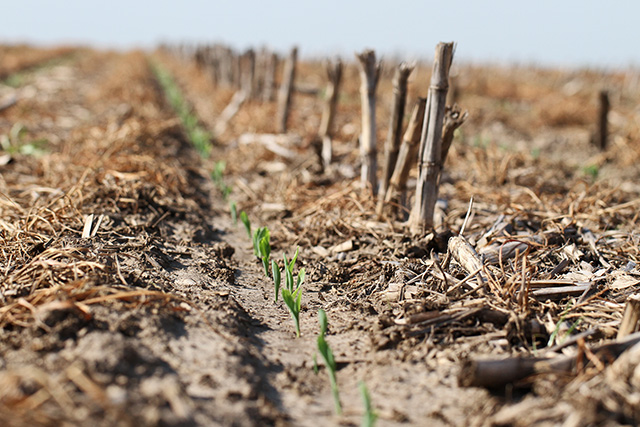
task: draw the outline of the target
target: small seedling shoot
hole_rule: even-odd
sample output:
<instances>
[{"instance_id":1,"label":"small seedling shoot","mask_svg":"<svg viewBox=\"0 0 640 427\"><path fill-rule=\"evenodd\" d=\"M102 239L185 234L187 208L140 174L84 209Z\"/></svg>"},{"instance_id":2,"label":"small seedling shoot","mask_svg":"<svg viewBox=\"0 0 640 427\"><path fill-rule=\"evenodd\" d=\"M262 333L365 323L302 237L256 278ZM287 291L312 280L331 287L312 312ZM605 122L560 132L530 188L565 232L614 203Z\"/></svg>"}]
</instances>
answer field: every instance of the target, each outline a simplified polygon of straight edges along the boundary
<instances>
[{"instance_id":1,"label":"small seedling shoot","mask_svg":"<svg viewBox=\"0 0 640 427\"><path fill-rule=\"evenodd\" d=\"M290 312L295 324L296 337L300 337L300 333L299 316L301 308L301 287L292 293L289 289L282 288L282 298Z\"/></svg>"},{"instance_id":2,"label":"small seedling shoot","mask_svg":"<svg viewBox=\"0 0 640 427\"><path fill-rule=\"evenodd\" d=\"M252 230L250 221L245 211L240 212L240 219L243 224L250 239L252 238Z\"/></svg>"},{"instance_id":3,"label":"small seedling shoot","mask_svg":"<svg viewBox=\"0 0 640 427\"><path fill-rule=\"evenodd\" d=\"M224 180L224 172L226 168L226 162L222 161L215 162L214 168L211 173L211 177L214 182L216 186L221 192L225 200L227 199L232 190L231 187L226 184Z\"/></svg>"},{"instance_id":4,"label":"small seedling shoot","mask_svg":"<svg viewBox=\"0 0 640 427\"><path fill-rule=\"evenodd\" d=\"M274 302L276 302L277 304L281 283L281 272L275 260L272 260L271 263L272 268L272 272L275 288L275 298Z\"/></svg>"},{"instance_id":5,"label":"small seedling shoot","mask_svg":"<svg viewBox=\"0 0 640 427\"><path fill-rule=\"evenodd\" d=\"M363 427L374 427L377 419L377 415L373 408L370 397L370 395L365 383L361 381L359 385L360 392L363 400L364 409L364 413L361 425Z\"/></svg>"},{"instance_id":6,"label":"small seedling shoot","mask_svg":"<svg viewBox=\"0 0 640 427\"><path fill-rule=\"evenodd\" d=\"M336 374L337 366L331 349L325 339L325 335L328 327L328 322L326 313L323 309L319 309L318 314L320 329L320 333L317 339L317 345L318 351L321 355L325 363L329 377L334 400L335 410L339 416L342 412L342 407L340 401L339 393Z\"/></svg>"},{"instance_id":7,"label":"small seedling shoot","mask_svg":"<svg viewBox=\"0 0 640 427\"><path fill-rule=\"evenodd\" d=\"M269 261L271 249L270 244L270 230L266 227L261 227L256 230L252 237L254 253L255 256L259 258L262 262L264 269L265 275L269 278Z\"/></svg>"},{"instance_id":8,"label":"small seedling shoot","mask_svg":"<svg viewBox=\"0 0 640 427\"><path fill-rule=\"evenodd\" d=\"M287 258L285 253L283 256L284 262L285 272L286 288L293 292L294 290L293 269L298 257L299 252L299 248L297 248L295 253L290 262ZM304 268L300 270L298 283L301 283L300 275L302 275L302 279L304 279Z\"/></svg>"},{"instance_id":9,"label":"small seedling shoot","mask_svg":"<svg viewBox=\"0 0 640 427\"><path fill-rule=\"evenodd\" d=\"M237 212L237 206L235 201L231 201L230 204L230 211L233 224L235 227L237 224L237 219L238 221Z\"/></svg>"},{"instance_id":10,"label":"small seedling shoot","mask_svg":"<svg viewBox=\"0 0 640 427\"><path fill-rule=\"evenodd\" d=\"M290 312L295 324L296 336L300 338L300 331L299 316L301 309L301 288L305 275L305 269L301 268L295 281L293 277L293 269L299 253L299 248L290 262L287 258L285 253L284 256L284 263L286 286L281 291L282 298Z\"/></svg>"},{"instance_id":11,"label":"small seedling shoot","mask_svg":"<svg viewBox=\"0 0 640 427\"><path fill-rule=\"evenodd\" d=\"M560 332L561 327L565 319L572 307L572 303L570 301L564 310L561 314L559 319L554 328L547 343L547 347L551 347L556 341ZM576 328L580 322L582 318L578 318L571 326L565 333L564 338L557 343L559 344L571 334Z\"/></svg>"},{"instance_id":12,"label":"small seedling shoot","mask_svg":"<svg viewBox=\"0 0 640 427\"><path fill-rule=\"evenodd\" d=\"M268 229L264 228L265 232L259 241L258 247L259 251L259 255L261 259L266 277L269 277L269 261L271 249L270 244L270 234Z\"/></svg>"}]
</instances>

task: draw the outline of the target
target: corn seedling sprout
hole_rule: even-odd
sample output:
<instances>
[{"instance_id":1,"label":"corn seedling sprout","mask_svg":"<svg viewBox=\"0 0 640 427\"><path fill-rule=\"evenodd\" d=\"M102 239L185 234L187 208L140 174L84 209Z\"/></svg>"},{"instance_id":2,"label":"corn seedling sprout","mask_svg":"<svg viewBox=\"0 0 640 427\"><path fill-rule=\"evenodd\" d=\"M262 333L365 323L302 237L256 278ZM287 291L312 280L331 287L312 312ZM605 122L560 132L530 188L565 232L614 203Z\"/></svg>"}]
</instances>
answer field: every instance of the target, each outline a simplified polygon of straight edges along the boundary
<instances>
[{"instance_id":1,"label":"corn seedling sprout","mask_svg":"<svg viewBox=\"0 0 640 427\"><path fill-rule=\"evenodd\" d=\"M275 302L279 301L278 300L279 293L281 284L281 272L275 260L272 260L271 263L272 268L272 272L275 288Z\"/></svg>"},{"instance_id":2,"label":"corn seedling sprout","mask_svg":"<svg viewBox=\"0 0 640 427\"><path fill-rule=\"evenodd\" d=\"M269 277L269 261L271 249L270 244L270 236L269 229L265 228L266 233L263 233L263 235L260 239L258 247L259 251L259 255L262 261L266 277Z\"/></svg>"},{"instance_id":3,"label":"corn seedling sprout","mask_svg":"<svg viewBox=\"0 0 640 427\"><path fill-rule=\"evenodd\" d=\"M270 230L266 227L261 227L256 230L252 237L254 253L255 256L259 258L262 262L266 276L269 277L269 259L271 250L270 243Z\"/></svg>"},{"instance_id":4,"label":"corn seedling sprout","mask_svg":"<svg viewBox=\"0 0 640 427\"><path fill-rule=\"evenodd\" d=\"M236 203L235 201L231 201L230 204L230 211L233 224L235 227L237 224L237 219L238 221L237 214L237 208Z\"/></svg>"},{"instance_id":5,"label":"corn seedling sprout","mask_svg":"<svg viewBox=\"0 0 640 427\"><path fill-rule=\"evenodd\" d=\"M225 201L231 192L231 187L227 185L224 181L224 172L226 168L226 162L222 161L215 162L214 170L211 172L211 176L216 186L221 192Z\"/></svg>"},{"instance_id":6,"label":"corn seedling sprout","mask_svg":"<svg viewBox=\"0 0 640 427\"><path fill-rule=\"evenodd\" d=\"M284 261L285 272L286 288L293 292L294 290L293 269L298 257L299 252L299 248L297 248L295 253L291 261L288 261L286 254L283 255ZM298 278L298 287L301 282L300 274L304 280L304 269L301 269Z\"/></svg>"},{"instance_id":7,"label":"corn seedling sprout","mask_svg":"<svg viewBox=\"0 0 640 427\"><path fill-rule=\"evenodd\" d=\"M170 104L179 117L185 130L187 137L192 144L203 158L209 157L212 147L211 140L212 136L199 122L191 107L183 96L180 89L169 72L156 63L151 63L151 68L162 88L164 93Z\"/></svg>"},{"instance_id":8,"label":"corn seedling sprout","mask_svg":"<svg viewBox=\"0 0 640 427\"><path fill-rule=\"evenodd\" d=\"M305 274L305 269L301 268L295 281L293 277L293 269L299 253L299 247L290 262L287 258L285 254L283 255L286 281L286 286L281 291L282 298L289 310L295 323L296 336L300 338L300 331L299 316L301 308L301 292Z\"/></svg>"},{"instance_id":9,"label":"corn seedling sprout","mask_svg":"<svg viewBox=\"0 0 640 427\"><path fill-rule=\"evenodd\" d=\"M565 309L561 314L559 319L555 326L554 330L550 336L547 345L549 347L553 345L560 331L561 326L564 320L571 308L572 302L570 301ZM578 323L580 319L572 325L568 333L574 330Z\"/></svg>"},{"instance_id":10,"label":"corn seedling sprout","mask_svg":"<svg viewBox=\"0 0 640 427\"><path fill-rule=\"evenodd\" d=\"M377 419L377 415L373 408L368 390L365 383L361 381L359 384L359 387L363 401L365 412L362 420L361 427L374 427Z\"/></svg>"},{"instance_id":11,"label":"corn seedling sprout","mask_svg":"<svg viewBox=\"0 0 640 427\"><path fill-rule=\"evenodd\" d=\"M342 407L340 401L339 393L336 374L337 366L331 349L325 339L325 335L327 330L328 324L326 313L323 309L319 309L318 314L320 329L320 333L317 339L317 345L318 351L321 355L325 363L329 377L334 400L335 410L339 416L342 412ZM317 366L314 359L315 366Z\"/></svg>"},{"instance_id":12,"label":"corn seedling sprout","mask_svg":"<svg viewBox=\"0 0 640 427\"><path fill-rule=\"evenodd\" d=\"M250 239L252 238L252 230L250 221L245 211L240 212L240 219L243 224Z\"/></svg>"},{"instance_id":13,"label":"corn seedling sprout","mask_svg":"<svg viewBox=\"0 0 640 427\"><path fill-rule=\"evenodd\" d=\"M301 287L292 293L289 289L282 288L282 298L290 312L295 325L296 337L300 337L300 333L299 316L301 308Z\"/></svg>"}]
</instances>

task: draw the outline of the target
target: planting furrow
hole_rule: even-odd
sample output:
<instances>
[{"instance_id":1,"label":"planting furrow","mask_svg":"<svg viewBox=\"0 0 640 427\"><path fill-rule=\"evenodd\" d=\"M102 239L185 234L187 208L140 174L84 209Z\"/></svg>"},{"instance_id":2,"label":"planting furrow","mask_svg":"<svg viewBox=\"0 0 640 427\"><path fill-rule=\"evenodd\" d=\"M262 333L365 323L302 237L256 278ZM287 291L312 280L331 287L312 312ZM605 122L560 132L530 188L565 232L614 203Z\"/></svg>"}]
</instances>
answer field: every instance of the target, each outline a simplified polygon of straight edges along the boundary
<instances>
[{"instance_id":1,"label":"planting furrow","mask_svg":"<svg viewBox=\"0 0 640 427\"><path fill-rule=\"evenodd\" d=\"M274 265L269 268L269 276L265 275L265 252L281 272L281 292L285 289L286 263L284 256L291 258L296 248L295 239L280 221L267 218L260 210L260 201L245 196L262 184L259 172L249 164L239 164L233 160L247 155L238 147L220 141L212 148L212 159L233 166L230 172L219 176L231 189L227 197L239 206L251 208L248 216L237 207L236 217L245 220L235 223L231 214L221 216L216 222L228 244L235 248L236 272L235 285L230 288L231 295L253 321L245 325L244 334L268 369L258 370L264 384L270 384L272 401L294 425L334 424L342 421L359 423L366 414L360 384L364 383L370 392L374 410L386 424L395 425L408 421L416 423L441 423L443 418L456 422L460 408L472 416L484 408L479 402L488 398L483 391L458 389L453 379L455 366L445 370L435 358L425 365L404 360L399 352L397 360L393 354L377 354L376 328L378 321L373 307L349 303L349 297L338 291L350 279L340 278L340 274L353 278L354 274L344 270L339 264L326 263L307 245L301 247L295 271L305 267L306 273L301 289L300 338L296 337L296 324L292 319L291 310L281 297L275 302ZM332 385L325 372L327 368L318 350L318 311L326 308L329 321L326 339L335 355L337 380L343 412L342 417L336 414ZM203 97L207 93L215 99L215 93L199 91L198 78L164 58L163 65L173 73L187 99L194 105L205 104ZM269 233L270 248L267 252L260 248L265 226ZM264 198L278 198L284 189L279 187L273 191L264 192ZM218 191L218 198L212 202L222 210L228 207ZM427 394L437 403L426 406L421 402ZM320 365L320 372L314 375L314 358ZM371 273L372 280L378 280L375 269Z\"/></svg>"}]
</instances>

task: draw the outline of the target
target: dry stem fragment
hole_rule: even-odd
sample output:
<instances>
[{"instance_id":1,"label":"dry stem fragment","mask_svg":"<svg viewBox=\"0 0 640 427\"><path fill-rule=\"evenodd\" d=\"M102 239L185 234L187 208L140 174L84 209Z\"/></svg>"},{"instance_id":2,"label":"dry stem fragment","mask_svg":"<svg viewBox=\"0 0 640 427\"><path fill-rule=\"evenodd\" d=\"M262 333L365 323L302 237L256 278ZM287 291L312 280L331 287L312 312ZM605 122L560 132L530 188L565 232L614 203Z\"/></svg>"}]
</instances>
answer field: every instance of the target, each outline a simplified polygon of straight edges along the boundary
<instances>
[{"instance_id":1,"label":"dry stem fragment","mask_svg":"<svg viewBox=\"0 0 640 427\"><path fill-rule=\"evenodd\" d=\"M412 233L417 234L433 227L433 218L434 210L437 199L440 174L442 169L442 132L444 121L449 70L453 59L454 43L439 43L436 49L434 64L428 98L419 154L419 177L416 190L416 198L409 222Z\"/></svg>"},{"instance_id":2,"label":"dry stem fragment","mask_svg":"<svg viewBox=\"0 0 640 427\"><path fill-rule=\"evenodd\" d=\"M376 144L376 119L375 115L376 105L376 90L379 78L381 67L381 63L376 61L375 51L371 50L366 50L357 55L360 72L361 82L360 90L362 110L362 127L360 143L360 153L362 161L361 176L361 181L363 188L370 188L375 195L377 189L377 181L376 177L377 163L376 157L377 153Z\"/></svg>"}]
</instances>

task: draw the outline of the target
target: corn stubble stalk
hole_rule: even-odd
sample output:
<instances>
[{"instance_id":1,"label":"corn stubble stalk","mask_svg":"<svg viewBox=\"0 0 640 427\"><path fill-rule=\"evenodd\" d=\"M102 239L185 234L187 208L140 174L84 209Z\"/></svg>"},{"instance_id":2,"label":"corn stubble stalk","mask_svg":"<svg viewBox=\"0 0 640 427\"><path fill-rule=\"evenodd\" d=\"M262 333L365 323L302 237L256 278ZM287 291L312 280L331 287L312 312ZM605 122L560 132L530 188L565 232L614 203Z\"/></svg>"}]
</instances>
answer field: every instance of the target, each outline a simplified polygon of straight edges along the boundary
<instances>
[{"instance_id":1,"label":"corn stubble stalk","mask_svg":"<svg viewBox=\"0 0 640 427\"><path fill-rule=\"evenodd\" d=\"M255 95L256 62L256 55L254 49L249 49L241 56L242 68L241 85L242 89L246 94L248 98L253 98Z\"/></svg>"},{"instance_id":2,"label":"corn stubble stalk","mask_svg":"<svg viewBox=\"0 0 640 427\"><path fill-rule=\"evenodd\" d=\"M278 64L278 57L276 53L269 53L265 59L264 66L264 77L262 89L262 98L263 102L270 102L274 100L274 90L275 76Z\"/></svg>"},{"instance_id":3,"label":"corn stubble stalk","mask_svg":"<svg viewBox=\"0 0 640 427\"><path fill-rule=\"evenodd\" d=\"M604 151L607 147L608 129L608 116L610 105L608 92L605 90L600 90L598 97L599 104L598 119L598 126L597 131L595 136L596 144L600 150Z\"/></svg>"},{"instance_id":4,"label":"corn stubble stalk","mask_svg":"<svg viewBox=\"0 0 640 427\"><path fill-rule=\"evenodd\" d=\"M386 192L380 197L380 201L377 207L377 214L381 217L388 215L392 217L397 216L398 208L405 206L405 202L407 182L410 171L416 161L423 124L423 118L425 113L426 99L420 97L415 105L399 151L397 160ZM462 125L468 116L468 112L462 113L458 105L451 107L446 107L442 136L442 147L441 160L443 165L453 140L455 130Z\"/></svg>"},{"instance_id":5,"label":"corn stubble stalk","mask_svg":"<svg viewBox=\"0 0 640 427\"><path fill-rule=\"evenodd\" d=\"M376 146L376 120L375 116L376 102L376 90L379 79L381 68L381 62L377 62L374 50L366 50L361 53L357 54L361 83L360 89L362 114L362 128L360 140L360 153L362 160L361 177L361 181L363 188L370 188L374 195L377 193L377 183L376 174L377 166L376 157L377 153Z\"/></svg>"},{"instance_id":6,"label":"corn stubble stalk","mask_svg":"<svg viewBox=\"0 0 640 427\"><path fill-rule=\"evenodd\" d=\"M383 203L377 205L377 215L382 216L386 213L393 216L397 214L399 206L404 206L404 199L406 191L408 176L417 156L425 111L426 103L426 98L419 98L415 103L407 129L404 133L394 169L385 193L380 196Z\"/></svg>"},{"instance_id":7,"label":"corn stubble stalk","mask_svg":"<svg viewBox=\"0 0 640 427\"><path fill-rule=\"evenodd\" d=\"M640 294L634 294L628 297L624 310L623 317L617 335L617 339L621 339L640 330Z\"/></svg>"},{"instance_id":8,"label":"corn stubble stalk","mask_svg":"<svg viewBox=\"0 0 640 427\"><path fill-rule=\"evenodd\" d=\"M281 133L287 133L287 124L291 102L291 95L294 87L295 75L298 51L298 47L293 47L284 65L283 78L278 94L277 130Z\"/></svg>"},{"instance_id":9,"label":"corn stubble stalk","mask_svg":"<svg viewBox=\"0 0 640 427\"><path fill-rule=\"evenodd\" d=\"M433 218L434 210L437 199L440 174L442 169L442 133L444 121L449 72L453 58L454 50L454 43L439 43L436 48L433 70L428 95L418 160L419 176L417 184L415 203L410 216L409 223L410 230L414 234L419 234L433 227Z\"/></svg>"},{"instance_id":10,"label":"corn stubble stalk","mask_svg":"<svg viewBox=\"0 0 640 427\"><path fill-rule=\"evenodd\" d=\"M452 106L447 106L445 110L445 116L442 134L441 165L444 165L454 137L455 130L459 128L464 123L468 117L468 111L462 112L458 105L454 105Z\"/></svg>"},{"instance_id":11,"label":"corn stubble stalk","mask_svg":"<svg viewBox=\"0 0 640 427\"><path fill-rule=\"evenodd\" d=\"M378 205L378 209L381 209L384 202L384 196L395 167L402 139L402 128L404 116L407 92L408 79L415 66L403 62L398 65L395 71L393 79L393 92L394 96L387 138L385 145L385 152L382 179L380 190L381 195Z\"/></svg>"},{"instance_id":12,"label":"corn stubble stalk","mask_svg":"<svg viewBox=\"0 0 640 427\"><path fill-rule=\"evenodd\" d=\"M340 84L342 79L343 65L339 58L335 61L328 61L325 65L328 81L326 90L325 101L319 132L319 137L321 140L321 149L320 153L323 166L325 168L332 162L332 147L333 127L337 107Z\"/></svg>"}]
</instances>

